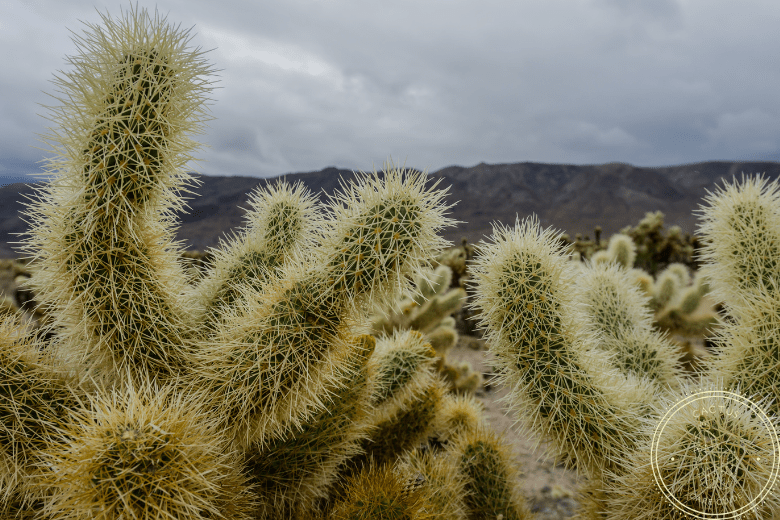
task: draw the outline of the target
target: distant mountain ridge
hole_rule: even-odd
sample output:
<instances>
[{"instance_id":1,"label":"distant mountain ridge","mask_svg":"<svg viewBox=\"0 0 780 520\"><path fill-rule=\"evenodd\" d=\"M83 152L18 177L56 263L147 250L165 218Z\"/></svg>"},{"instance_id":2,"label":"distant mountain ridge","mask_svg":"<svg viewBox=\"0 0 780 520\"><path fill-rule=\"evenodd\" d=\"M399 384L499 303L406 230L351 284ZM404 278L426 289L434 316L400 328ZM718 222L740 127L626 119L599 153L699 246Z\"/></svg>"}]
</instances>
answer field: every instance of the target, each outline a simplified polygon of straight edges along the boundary
<instances>
[{"instance_id":1,"label":"distant mountain ridge","mask_svg":"<svg viewBox=\"0 0 780 520\"><path fill-rule=\"evenodd\" d=\"M607 239L626 225L636 225L648 211L662 211L665 215L665 226L679 225L685 233L696 233L698 221L695 211L703 204L708 189L711 193L726 180L731 183L734 176L741 180L743 174L764 174L771 182L780 176L780 162L740 162L712 161L685 165L651 168L619 163L596 165L549 164L545 163L479 164L470 168L450 166L428 174L431 183L439 180L439 188L450 187L447 203L455 203L450 216L465 223L443 232L444 237L458 244L463 236L471 242L478 242L491 234L494 221L512 227L518 215L521 219L535 212L543 226L566 232L573 238L576 233L593 237L593 227L602 226L602 238ZM201 250L218 245L220 237L229 237L246 223L244 217L249 192L283 177L289 182L301 181L315 193L333 194L341 182L355 177L351 170L328 167L319 171L290 174L273 178L196 176L203 184L189 189L196 195L185 194L188 212L177 214L180 224L176 236L178 240L184 240L187 248ZM25 209L22 203L34 194L34 184L23 184L0 176L0 257L6 258L22 256L10 243L23 238L12 234L25 232L29 229L19 213ZM2 186L5 181L17 182Z\"/></svg>"}]
</instances>

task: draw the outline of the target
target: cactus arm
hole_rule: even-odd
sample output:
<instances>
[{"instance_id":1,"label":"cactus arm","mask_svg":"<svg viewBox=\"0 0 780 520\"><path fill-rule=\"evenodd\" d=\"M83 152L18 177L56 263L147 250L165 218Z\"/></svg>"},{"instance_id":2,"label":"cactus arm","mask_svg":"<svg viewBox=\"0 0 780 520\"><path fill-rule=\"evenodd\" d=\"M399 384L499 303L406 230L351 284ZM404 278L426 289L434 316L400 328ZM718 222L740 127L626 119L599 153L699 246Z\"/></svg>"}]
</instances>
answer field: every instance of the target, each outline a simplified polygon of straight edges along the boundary
<instances>
[{"instance_id":1,"label":"cactus arm","mask_svg":"<svg viewBox=\"0 0 780 520\"><path fill-rule=\"evenodd\" d=\"M396 287L403 288L407 271L416 270L447 242L436 235L441 226L450 222L443 215L442 192L424 190L425 177L393 169L383 177L364 177L340 198L347 206L334 205L331 212L339 221L332 221L317 251L290 262L262 294L256 292L198 352L194 381L213 385L215 398L237 440L245 445L283 437L292 429L299 429L306 417L324 407L323 398L333 376L333 358L341 358L348 343L341 338L350 319L365 320L364 313Z\"/></svg>"},{"instance_id":2,"label":"cactus arm","mask_svg":"<svg viewBox=\"0 0 780 520\"><path fill-rule=\"evenodd\" d=\"M492 245L486 245L473 270L477 297L473 306L481 310L481 326L487 330L487 343L499 370L498 379L514 390L505 399L521 421L540 438L550 439L558 456L566 454L568 467L575 460L578 469L597 475L606 465L619 464L626 450L634 448L640 440L635 434L637 417L641 415L642 392L648 392L636 380L628 379L604 366L605 360L586 354L586 347L594 344L587 332L582 330L583 318L577 308L574 293L574 270L555 246L560 242L548 231L540 232L535 219L529 219L511 229L495 228Z\"/></svg>"},{"instance_id":3,"label":"cactus arm","mask_svg":"<svg viewBox=\"0 0 780 520\"><path fill-rule=\"evenodd\" d=\"M617 353L614 359L619 369L639 377L648 377L659 391L677 387L684 372L675 347L653 328L653 317L647 305L650 298L641 294L641 290L633 284L631 274L618 264L596 264L586 261L584 270L577 279L579 299L584 305L586 320L593 333L603 338L600 348Z\"/></svg>"},{"instance_id":4,"label":"cactus arm","mask_svg":"<svg viewBox=\"0 0 780 520\"><path fill-rule=\"evenodd\" d=\"M362 336L353 343L353 349L350 353L351 363L343 364L346 369L339 384L335 389L331 406L306 423L302 431L294 433L286 439L274 441L264 449L253 449L246 453L247 471L252 483L258 485L264 491L259 498L261 503L257 511L258 517L271 519L291 517L297 518L305 512L313 512L317 500L328 497L328 487L335 482L338 465L360 452L360 442L368 437L373 427L367 420L370 410L370 379L376 371L377 366L372 356L377 341L371 336Z\"/></svg>"},{"instance_id":5,"label":"cactus arm","mask_svg":"<svg viewBox=\"0 0 780 520\"><path fill-rule=\"evenodd\" d=\"M192 81L197 75L211 73L197 58L198 53L187 54L175 46L180 34L162 31L158 20L149 24L136 18L120 25L106 18L110 36L97 26L84 42L92 50L74 63L79 70L66 81L60 81L69 94L58 120L68 135L54 134L55 149L62 157L51 161L56 176L43 199L28 215L35 219L26 247L43 267L32 282L42 301L57 303L58 318L71 332L69 348L114 373L129 373L136 382L147 377L169 377L186 365L183 329L190 306L178 297L186 287L186 277L178 261L178 245L171 240L170 215L184 204L175 191L192 177L181 169L197 145L185 136L200 129L193 115L200 113L207 88ZM147 33L141 44L136 29Z\"/></svg>"},{"instance_id":6,"label":"cactus arm","mask_svg":"<svg viewBox=\"0 0 780 520\"><path fill-rule=\"evenodd\" d=\"M228 243L213 251L214 257L213 267L188 296L199 302L199 307L193 318L201 330L214 330L214 322L221 319L236 307L235 300L241 297L242 287L247 285L259 291L263 288L272 272L288 260L295 248L309 248L316 245L316 231L321 223L320 207L312 195L300 182L293 186L282 181L263 190L257 190L250 195L250 210L247 215L247 226L240 237L235 237Z\"/></svg>"}]
</instances>

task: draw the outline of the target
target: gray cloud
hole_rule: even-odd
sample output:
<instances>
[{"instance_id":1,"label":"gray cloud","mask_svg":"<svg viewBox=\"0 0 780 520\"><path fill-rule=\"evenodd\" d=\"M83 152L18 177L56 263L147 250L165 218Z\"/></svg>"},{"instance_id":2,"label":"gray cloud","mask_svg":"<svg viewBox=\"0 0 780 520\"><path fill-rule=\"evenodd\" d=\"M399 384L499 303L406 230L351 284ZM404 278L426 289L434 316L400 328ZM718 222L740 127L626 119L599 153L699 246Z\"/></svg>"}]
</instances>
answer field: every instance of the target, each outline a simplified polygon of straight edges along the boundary
<instances>
[{"instance_id":1,"label":"gray cloud","mask_svg":"<svg viewBox=\"0 0 780 520\"><path fill-rule=\"evenodd\" d=\"M207 145L196 153L192 169L211 175L271 176L332 166L365 170L379 168L390 156L395 163L432 171L451 165L529 161L578 164L625 162L646 167L714 160L777 160L780 155L780 71L776 68L780 4L769 2L742 4L704 0L633 1L591 0L569 3L563 13L559 4L526 1L404 0L383 3L339 0L274 0L269 2L169 0L137 4L154 17L155 10L178 30L191 30L190 48L215 49L204 56L218 71L210 107L214 119L195 139ZM0 38L5 52L0 56L2 95L0 102L0 176L41 172L40 160L53 154L32 147L49 148L37 140L53 124L41 117L57 101L45 93L59 95L51 80L74 68L66 60L80 52L70 37L88 28L79 21L101 24L99 12L118 20L129 11L131 3L49 0L12 0L0 6Z\"/></svg>"}]
</instances>

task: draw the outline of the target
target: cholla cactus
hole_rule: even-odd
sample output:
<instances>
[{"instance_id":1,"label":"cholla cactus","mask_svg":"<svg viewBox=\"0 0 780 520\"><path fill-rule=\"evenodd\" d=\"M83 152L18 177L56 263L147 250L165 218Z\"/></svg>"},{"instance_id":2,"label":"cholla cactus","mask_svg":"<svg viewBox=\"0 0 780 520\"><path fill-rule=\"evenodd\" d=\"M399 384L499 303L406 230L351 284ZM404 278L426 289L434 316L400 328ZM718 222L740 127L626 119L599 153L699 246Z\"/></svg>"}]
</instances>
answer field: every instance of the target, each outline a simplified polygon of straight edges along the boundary
<instances>
[{"instance_id":1,"label":"cholla cactus","mask_svg":"<svg viewBox=\"0 0 780 520\"><path fill-rule=\"evenodd\" d=\"M485 328L490 351L496 359L497 381L508 385L512 390L506 397L524 427L551 441L552 455L564 457L568 467L575 466L596 475L609 465L624 463L620 457L625 446L636 446L640 441L636 433L644 401L653 391L608 366L608 361L588 353L596 345L593 335L584 327L586 320L582 306L577 302L574 291L576 271L559 250L559 242L550 231L539 232L536 221L529 219L511 229L496 227L493 246L485 246L473 269L477 298L474 305L481 309L481 325ZM571 436L577 430L581 435Z\"/></svg>"},{"instance_id":2,"label":"cholla cactus","mask_svg":"<svg viewBox=\"0 0 780 520\"><path fill-rule=\"evenodd\" d=\"M406 279L426 266L448 243L437 234L452 221L445 216L444 191L427 184L426 174L390 167L343 186L321 213L303 188L279 185L256 195L244 234L215 253L216 263L197 285L179 262L182 247L173 240L172 212L184 204L177 191L191 178L183 169L197 145L187 135L197 131L209 82L195 79L211 72L195 52L185 51L182 36L142 10L118 22L105 16L106 31L98 26L84 41L87 49L74 63L80 69L61 82L68 94L56 120L65 130L53 136L60 158L50 160L55 178L26 214L34 220L25 248L37 263L30 282L41 304L51 310L53 340L47 344L12 328L12 319L3 320L3 331L20 337L5 345L1 368L9 382L2 428L9 440L3 447L0 479L4 510L27 514L34 501L50 518L163 518L201 519L282 518L298 505L301 517L315 514L313 505L335 478L335 467L353 452L372 426L365 417L377 384L371 375L373 340L361 335L368 328L368 310L408 290ZM431 429L443 392L441 384L430 384L417 401L404 407L419 424L416 440ZM281 483L272 479L273 464L282 464L295 481Z\"/></svg>"},{"instance_id":3,"label":"cholla cactus","mask_svg":"<svg viewBox=\"0 0 780 520\"><path fill-rule=\"evenodd\" d=\"M777 181L768 186L763 179L744 182L741 187L731 186L710 198L711 207L704 209L703 231L709 238L702 271L715 296L734 318L718 332L719 354L706 363L706 372L696 381L681 380L677 391L656 394L651 400L637 378L595 378L593 366L614 360L614 355L589 349L590 357L583 356L583 345L599 344L608 329L589 330L572 274L549 231L541 233L535 221L526 221L513 230L497 229L493 244L486 245L476 270L478 301L489 337L488 346L500 363L502 377L518 389L508 399L510 406L542 438L551 439L563 456L585 461L595 459L597 464L577 465L590 478L585 505L578 518L642 519L681 518L686 514L704 518L723 517L769 518L780 514L780 495L774 486L779 388L775 375L778 368L775 339L780 332L776 260L780 238L780 198ZM724 391L749 399L763 414L738 406ZM697 408L676 406L701 393L708 394ZM623 313L621 319L641 326L642 318ZM624 402L616 402L618 384L623 387ZM595 444L581 442L590 437Z\"/></svg>"},{"instance_id":4,"label":"cholla cactus","mask_svg":"<svg viewBox=\"0 0 780 520\"><path fill-rule=\"evenodd\" d=\"M577 280L581 302L586 305L584 326L590 327L594 336L602 338L597 347L614 354L614 361L619 370L637 377L647 377L655 384L658 391L665 391L669 388L676 388L684 374L676 349L666 335L658 333L653 327L653 317L647 306L647 299L632 282L631 276L620 264L593 264L586 260L585 267Z\"/></svg>"},{"instance_id":5,"label":"cholla cactus","mask_svg":"<svg viewBox=\"0 0 780 520\"><path fill-rule=\"evenodd\" d=\"M464 501L469 518L502 518L508 520L527 520L534 517L526 504L521 490L519 480L521 472L508 445L483 423L472 430L467 430L457 436L452 446L448 447L448 456L456 459L454 464L463 475L465 482L466 494Z\"/></svg>"},{"instance_id":6,"label":"cholla cactus","mask_svg":"<svg viewBox=\"0 0 780 520\"><path fill-rule=\"evenodd\" d=\"M401 471L391 463L375 463L372 459L360 473L348 478L346 497L337 503L329 517L334 520L431 520L437 517L427 510L424 495L420 489L410 490Z\"/></svg>"}]
</instances>

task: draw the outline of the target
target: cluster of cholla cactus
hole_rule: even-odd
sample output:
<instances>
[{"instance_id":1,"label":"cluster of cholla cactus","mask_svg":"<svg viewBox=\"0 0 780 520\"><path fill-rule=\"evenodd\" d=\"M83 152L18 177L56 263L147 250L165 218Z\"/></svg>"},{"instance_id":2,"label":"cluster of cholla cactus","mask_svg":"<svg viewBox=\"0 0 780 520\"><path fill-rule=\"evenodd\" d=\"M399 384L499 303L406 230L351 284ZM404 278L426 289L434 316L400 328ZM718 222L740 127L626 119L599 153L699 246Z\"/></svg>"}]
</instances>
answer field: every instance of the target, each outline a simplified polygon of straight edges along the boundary
<instances>
[{"instance_id":1,"label":"cluster of cholla cactus","mask_svg":"<svg viewBox=\"0 0 780 520\"><path fill-rule=\"evenodd\" d=\"M598 251L589 259L592 264L598 264L614 262L628 270L642 291L650 297L646 305L653 311L655 326L660 330L683 336L708 336L717 322L717 316L714 310L703 304L704 298L709 292L709 286L699 270L692 277L688 265L677 262L670 263L655 277L643 269L636 267L637 246L628 234L614 234L610 239L607 249Z\"/></svg>"},{"instance_id":2,"label":"cluster of cholla cactus","mask_svg":"<svg viewBox=\"0 0 780 520\"><path fill-rule=\"evenodd\" d=\"M636 247L634 259L634 266L656 276L658 272L672 263L681 263L696 271L699 267L696 253L702 246L699 237L691 235L687 233L683 234L681 229L678 225L671 226L665 235L663 231L664 223L664 213L658 212L648 212L636 227L627 226L620 230L619 234L630 237ZM579 233L575 235L575 241L571 240L568 234L563 234L559 236L560 243L570 247L573 254L579 260L591 259L609 247L601 239L602 228L598 225L594 230L595 239L591 240L589 236L582 237Z\"/></svg>"},{"instance_id":3,"label":"cluster of cholla cactus","mask_svg":"<svg viewBox=\"0 0 780 520\"><path fill-rule=\"evenodd\" d=\"M569 261L566 249L552 229L542 230L534 217L517 222L514 227L496 227L490 243L485 244L474 268L478 309L499 374L497 380L512 389L506 401L523 429L550 443L548 452L588 479L580 494L579 519L774 518L780 516L778 421L780 350L780 269L780 185L758 178L743 180L742 185L728 185L708 198L699 229L706 239L700 269L714 299L722 303L728 318L717 331L717 353L706 360L704 372L694 377L683 377L663 334L652 330L647 296L638 288L623 264L585 262L584 269Z\"/></svg>"},{"instance_id":4,"label":"cluster of cholla cactus","mask_svg":"<svg viewBox=\"0 0 780 520\"><path fill-rule=\"evenodd\" d=\"M182 168L198 145L187 136L199 129L209 82L198 78L211 72L196 52L186 50L183 35L141 10L118 22L102 15L107 29L97 27L76 45L87 48L73 63L78 69L60 82L68 96L53 119L63 128L51 138L58 156L50 161L53 177L29 206L30 231L21 248L31 256L31 277L26 283L51 318L46 337L29 333L11 313L0 322L0 510L2 518L103 520L347 518L402 519L528 518L529 512L518 490L517 470L505 444L489 431L474 397L450 395L434 368L435 352L421 333L412 330L374 337L369 334L372 307L390 303L410 288L407 282L447 245L438 232L450 223L442 191L422 173L388 168L383 173L361 174L323 205L300 186L281 184L253 194L246 229L211 252L214 260L202 277L180 263L181 245L173 240L173 211L184 205L180 193L192 178Z\"/></svg>"}]
</instances>

